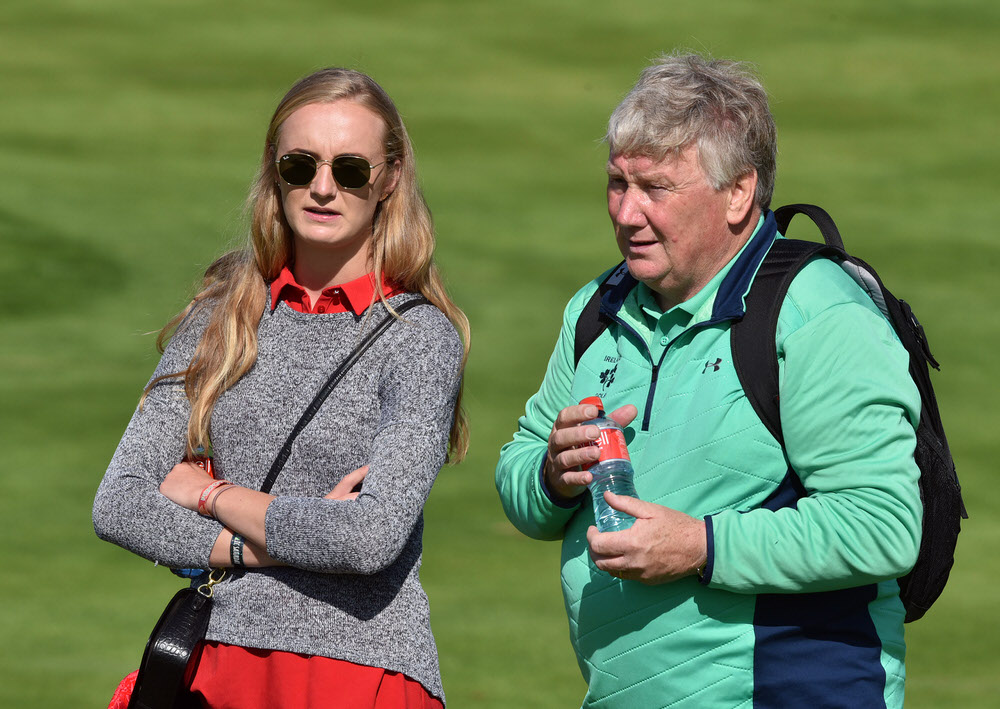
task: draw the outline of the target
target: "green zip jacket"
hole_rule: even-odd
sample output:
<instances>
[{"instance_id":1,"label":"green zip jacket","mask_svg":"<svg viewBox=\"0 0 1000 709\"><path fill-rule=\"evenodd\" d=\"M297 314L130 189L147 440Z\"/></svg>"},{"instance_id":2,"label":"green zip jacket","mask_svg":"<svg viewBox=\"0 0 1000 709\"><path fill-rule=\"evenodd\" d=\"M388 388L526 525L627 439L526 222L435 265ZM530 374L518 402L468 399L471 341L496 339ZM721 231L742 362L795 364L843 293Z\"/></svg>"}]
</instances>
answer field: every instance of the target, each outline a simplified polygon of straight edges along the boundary
<instances>
[{"instance_id":1,"label":"green zip jacket","mask_svg":"<svg viewBox=\"0 0 1000 709\"><path fill-rule=\"evenodd\" d=\"M560 336L539 391L528 401L514 438L501 451L495 479L506 515L521 532L536 539L562 539L561 579L572 644L588 686L585 707L852 707L902 707L904 674L903 609L895 579L907 573L917 558L922 512L913 453L921 399L908 373L908 355L867 294L834 262L820 258L807 264L793 281L781 308L776 333L783 449L767 431L744 394L731 362L730 323L743 315L744 299L759 265L777 234L773 214L767 213L744 248L695 296L663 313L646 285L609 290L600 305L611 324L573 367L576 319L604 276L583 287L567 305ZM617 579L597 569L589 556L585 533L595 520L589 495L571 503L552 499L541 475L548 437L558 412L592 394L601 396L608 411L633 403L640 413L626 431L638 497L707 520L708 564L704 575L655 586Z\"/></svg>"}]
</instances>

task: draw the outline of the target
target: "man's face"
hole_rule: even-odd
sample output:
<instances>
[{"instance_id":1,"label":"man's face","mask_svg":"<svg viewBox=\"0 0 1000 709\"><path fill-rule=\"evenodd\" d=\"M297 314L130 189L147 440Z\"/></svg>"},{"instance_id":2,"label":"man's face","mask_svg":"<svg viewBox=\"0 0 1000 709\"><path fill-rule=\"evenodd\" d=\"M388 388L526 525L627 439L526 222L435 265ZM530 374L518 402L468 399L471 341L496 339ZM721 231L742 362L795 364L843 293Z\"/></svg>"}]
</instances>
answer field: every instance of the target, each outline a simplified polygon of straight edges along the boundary
<instances>
[{"instance_id":1,"label":"man's face","mask_svg":"<svg viewBox=\"0 0 1000 709\"><path fill-rule=\"evenodd\" d=\"M745 242L728 223L731 189L716 190L709 183L699 163L696 146L687 146L676 156L658 162L646 157L611 154L607 165L608 179L607 195L609 212L615 231L618 245L632 275L656 293L661 305L666 309L693 296L736 254Z\"/></svg>"}]
</instances>

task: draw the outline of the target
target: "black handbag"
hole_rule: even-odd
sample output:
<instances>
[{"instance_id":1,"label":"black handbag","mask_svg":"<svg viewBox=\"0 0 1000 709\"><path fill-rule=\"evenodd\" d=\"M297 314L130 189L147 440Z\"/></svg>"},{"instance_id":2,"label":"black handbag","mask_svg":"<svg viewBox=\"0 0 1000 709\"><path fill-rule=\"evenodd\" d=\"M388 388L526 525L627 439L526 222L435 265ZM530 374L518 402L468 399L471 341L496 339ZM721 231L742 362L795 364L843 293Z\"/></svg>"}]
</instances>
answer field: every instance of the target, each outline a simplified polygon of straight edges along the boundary
<instances>
[{"instance_id":1,"label":"black handbag","mask_svg":"<svg viewBox=\"0 0 1000 709\"><path fill-rule=\"evenodd\" d=\"M184 687L184 676L195 647L204 638L210 618L214 586L226 577L226 569L213 569L205 583L195 588L184 588L177 592L167 605L156 624L145 647L136 682L127 709L191 709L197 706L192 696Z\"/></svg>"},{"instance_id":2,"label":"black handbag","mask_svg":"<svg viewBox=\"0 0 1000 709\"><path fill-rule=\"evenodd\" d=\"M199 705L185 687L184 676L194 650L205 635L210 618L214 586L226 577L226 569L213 569L205 583L195 588L183 588L173 596L154 627L145 648L128 709L192 709ZM396 319L393 314L389 314L370 331L332 374L317 393L296 424L278 453L261 487L262 492L269 493L291 452L293 442L315 415L332 390L359 358ZM422 296L403 303L395 309L397 315L419 305L431 304Z\"/></svg>"}]
</instances>

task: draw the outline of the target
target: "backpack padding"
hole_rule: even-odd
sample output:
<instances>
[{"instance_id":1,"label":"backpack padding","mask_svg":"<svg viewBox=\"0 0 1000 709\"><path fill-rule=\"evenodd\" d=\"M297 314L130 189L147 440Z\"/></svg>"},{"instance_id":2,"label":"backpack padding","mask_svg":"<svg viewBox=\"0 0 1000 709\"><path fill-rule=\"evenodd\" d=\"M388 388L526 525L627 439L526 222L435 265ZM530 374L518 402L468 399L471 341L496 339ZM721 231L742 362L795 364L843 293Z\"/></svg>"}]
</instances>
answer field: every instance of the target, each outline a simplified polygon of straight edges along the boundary
<instances>
[{"instance_id":1,"label":"backpack padding","mask_svg":"<svg viewBox=\"0 0 1000 709\"><path fill-rule=\"evenodd\" d=\"M840 248L813 242L778 238L772 245L760 266L745 300L745 315L731 325L731 351L735 370L748 399L764 425L780 444L784 445L778 402L778 370L775 334L781 304L793 279L806 262L818 255L838 259L846 256Z\"/></svg>"}]
</instances>

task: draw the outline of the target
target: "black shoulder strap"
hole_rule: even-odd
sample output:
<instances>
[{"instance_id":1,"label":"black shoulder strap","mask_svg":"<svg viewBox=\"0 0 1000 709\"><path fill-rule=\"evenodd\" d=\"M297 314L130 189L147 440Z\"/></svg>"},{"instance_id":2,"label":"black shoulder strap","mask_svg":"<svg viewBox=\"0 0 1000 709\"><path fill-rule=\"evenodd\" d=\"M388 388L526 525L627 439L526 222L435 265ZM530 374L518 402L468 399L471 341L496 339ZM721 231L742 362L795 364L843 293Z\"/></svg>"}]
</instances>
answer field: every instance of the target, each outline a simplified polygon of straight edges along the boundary
<instances>
[{"instance_id":1,"label":"black shoulder strap","mask_svg":"<svg viewBox=\"0 0 1000 709\"><path fill-rule=\"evenodd\" d=\"M605 294L615 287L629 280L633 281L629 287L634 286L634 281L628 271L626 265L624 260L611 270L588 301L577 320L575 331L574 354L574 368L578 365L582 356L608 326L607 321L601 317L600 306Z\"/></svg>"},{"instance_id":2,"label":"black shoulder strap","mask_svg":"<svg viewBox=\"0 0 1000 709\"><path fill-rule=\"evenodd\" d=\"M278 454L261 487L262 492L269 493L291 452L293 442L315 415L328 396L350 368L354 365L361 356L395 321L396 317L390 313L371 330L366 335L331 375L315 396L292 430ZM396 314L400 315L416 306L431 304L425 297L421 296L404 303L395 308Z\"/></svg>"},{"instance_id":3,"label":"black shoulder strap","mask_svg":"<svg viewBox=\"0 0 1000 709\"><path fill-rule=\"evenodd\" d=\"M791 220L796 214L805 214L818 226L826 244L788 239L776 239L761 264L745 300L745 314L742 319L734 322L731 329L731 347L734 366L747 397L761 420L779 443L783 445L778 399L778 369L775 339L777 322L781 306L790 284L805 263L819 254L837 259L846 258L842 238L831 216L820 207L808 204L794 204L781 207L774 212L779 233L786 234Z\"/></svg>"},{"instance_id":4,"label":"black shoulder strap","mask_svg":"<svg viewBox=\"0 0 1000 709\"><path fill-rule=\"evenodd\" d=\"M773 244L760 266L745 300L745 314L742 319L733 322L731 329L731 347L733 364L745 393L760 419L779 443L783 445L778 402L778 371L775 335L780 306L791 282L802 266L816 254L828 248L822 244L798 240L778 239Z\"/></svg>"}]
</instances>

